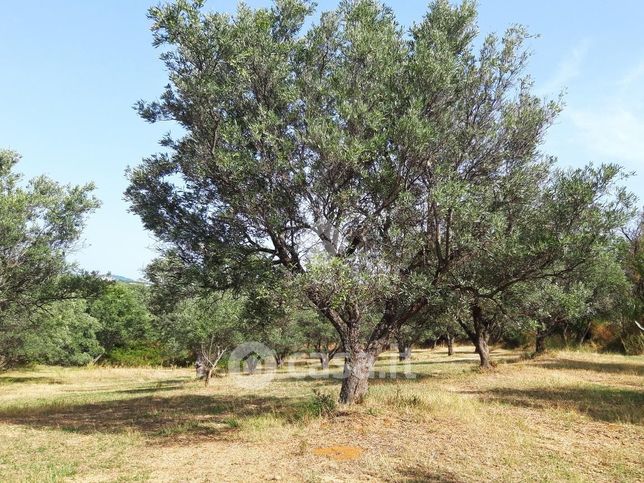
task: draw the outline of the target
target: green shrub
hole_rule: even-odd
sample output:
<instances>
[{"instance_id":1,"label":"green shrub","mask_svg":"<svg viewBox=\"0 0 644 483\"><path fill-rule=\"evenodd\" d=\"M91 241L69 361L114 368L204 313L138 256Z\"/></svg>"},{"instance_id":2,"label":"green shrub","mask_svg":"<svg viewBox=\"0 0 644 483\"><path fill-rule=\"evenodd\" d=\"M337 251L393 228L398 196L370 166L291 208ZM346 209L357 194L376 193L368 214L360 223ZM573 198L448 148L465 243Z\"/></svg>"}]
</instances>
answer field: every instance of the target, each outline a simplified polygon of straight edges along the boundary
<instances>
[{"instance_id":1,"label":"green shrub","mask_svg":"<svg viewBox=\"0 0 644 483\"><path fill-rule=\"evenodd\" d=\"M621 342L623 346L626 355L640 355L644 354L644 336L641 332L639 333L635 333L629 334L621 338Z\"/></svg>"},{"instance_id":2,"label":"green shrub","mask_svg":"<svg viewBox=\"0 0 644 483\"><path fill-rule=\"evenodd\" d=\"M165 355L161 348L151 345L145 346L138 346L127 348L119 348L115 349L108 354L107 360L111 363L117 366L131 367L146 366L160 366L164 364L165 360Z\"/></svg>"},{"instance_id":3,"label":"green shrub","mask_svg":"<svg viewBox=\"0 0 644 483\"><path fill-rule=\"evenodd\" d=\"M300 417L328 417L334 413L337 405L336 400L333 396L327 393L314 389L311 398L304 403L301 409Z\"/></svg>"}]
</instances>

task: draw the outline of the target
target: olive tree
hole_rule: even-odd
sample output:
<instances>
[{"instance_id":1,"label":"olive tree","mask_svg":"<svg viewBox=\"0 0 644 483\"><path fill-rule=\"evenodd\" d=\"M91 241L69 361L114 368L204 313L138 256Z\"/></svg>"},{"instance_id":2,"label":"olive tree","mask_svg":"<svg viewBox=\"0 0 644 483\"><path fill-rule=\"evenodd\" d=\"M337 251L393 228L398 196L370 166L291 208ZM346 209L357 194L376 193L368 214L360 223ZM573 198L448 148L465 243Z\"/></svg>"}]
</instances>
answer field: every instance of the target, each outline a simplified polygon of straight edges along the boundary
<instances>
[{"instance_id":1,"label":"olive tree","mask_svg":"<svg viewBox=\"0 0 644 483\"><path fill-rule=\"evenodd\" d=\"M528 326L535 332L535 356L546 351L546 338L559 332L566 341L570 329L577 330L579 343L582 344L588 334L592 320L610 320L619 314L624 297L628 292L629 285L618 259L618 252L607 246L605 251L597 251L594 256L576 270L565 274L555 279L543 279L528 283L518 289L520 294L517 298L513 312L526 319Z\"/></svg>"},{"instance_id":2,"label":"olive tree","mask_svg":"<svg viewBox=\"0 0 644 483\"><path fill-rule=\"evenodd\" d=\"M267 277L246 291L246 300L244 312L244 330L247 339L263 343L272 351L277 368L281 368L289 355L301 349L306 344L302 330L301 318L306 318L307 312L300 295L289 286L274 277Z\"/></svg>"},{"instance_id":3,"label":"olive tree","mask_svg":"<svg viewBox=\"0 0 644 483\"><path fill-rule=\"evenodd\" d=\"M214 294L203 294L178 301L171 312L158 314L155 323L161 335L162 340L170 349L180 353L188 352L194 355L197 375L207 386L218 364L227 353L244 340L244 335L240 329L244 300L228 292L222 292Z\"/></svg>"},{"instance_id":4,"label":"olive tree","mask_svg":"<svg viewBox=\"0 0 644 483\"><path fill-rule=\"evenodd\" d=\"M177 139L167 136L161 141L167 152L154 155L129 172L130 184L126 194L134 211L167 248L190 265L201 268L211 282L232 283L256 267L278 265L284 277L297 284L313 306L333 325L347 354L340 398L345 404L360 401L367 392L369 372L392 334L422 310L440 287L449 286L448 273L464 265L475 250L478 211L458 209L462 205L475 208L480 187L492 194L498 178L517 165L539 170L544 164L537 148L559 108L556 103L544 102L530 93L531 84L523 73L527 57L522 44L528 35L520 28L510 28L502 38L490 35L477 47L476 11L471 1L455 7L446 0L434 1L423 19L406 32L397 22L391 10L374 0L342 1L336 10L324 13L306 32L302 27L314 9L306 0L278 0L273 7L254 10L242 5L234 16L206 12L201 1L178 0L150 10L155 46L161 46L170 81L159 100L136 105L142 117L151 122L170 120L180 125L184 134Z\"/></svg>"},{"instance_id":5,"label":"olive tree","mask_svg":"<svg viewBox=\"0 0 644 483\"><path fill-rule=\"evenodd\" d=\"M92 195L93 185L63 186L43 176L28 180L14 170L21 157L13 151L0 150L0 341L4 341L0 350L4 357L8 357L13 349L20 349L4 345L17 340L11 336L21 330L21 324L28 323L39 309L54 302L76 297L85 288L94 285L89 275L74 276L72 267L66 260L65 255L76 246L87 217L100 204ZM36 323L32 330L38 330Z\"/></svg>"},{"instance_id":6,"label":"olive tree","mask_svg":"<svg viewBox=\"0 0 644 483\"><path fill-rule=\"evenodd\" d=\"M616 231L627 222L632 213L633 197L617 184L621 177L621 170L612 164L597 168L589 167L566 171L536 170L527 171L521 166L477 194L472 211L476 216L475 226L469 228L472 240L468 262L452 271L449 283L468 305L469 317L465 317L459 322L476 347L480 357L482 369L490 367L488 342L492 331L499 329L500 325L521 315L516 312L526 300L521 293L522 285L537 287L541 284L543 298L541 310L547 310L547 306L568 303L567 309L560 306L557 310L575 312L590 311L593 292L598 298L601 285L592 281L592 266L606 254L606 250L613 242ZM582 284L567 291L550 286L572 278Z\"/></svg>"}]
</instances>

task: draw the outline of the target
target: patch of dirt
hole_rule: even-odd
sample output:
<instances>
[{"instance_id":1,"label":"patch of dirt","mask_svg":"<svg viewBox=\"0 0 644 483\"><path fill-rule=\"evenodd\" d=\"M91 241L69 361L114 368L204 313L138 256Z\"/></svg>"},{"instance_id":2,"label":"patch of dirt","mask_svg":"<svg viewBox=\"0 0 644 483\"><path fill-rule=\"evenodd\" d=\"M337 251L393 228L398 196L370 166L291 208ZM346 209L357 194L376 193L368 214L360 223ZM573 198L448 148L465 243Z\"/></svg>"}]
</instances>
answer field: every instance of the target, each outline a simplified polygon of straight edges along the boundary
<instances>
[{"instance_id":1,"label":"patch of dirt","mask_svg":"<svg viewBox=\"0 0 644 483\"><path fill-rule=\"evenodd\" d=\"M354 460L360 457L364 451L362 448L350 446L331 446L329 447L321 447L313 449L313 453L319 456L324 456L337 461L343 461Z\"/></svg>"}]
</instances>

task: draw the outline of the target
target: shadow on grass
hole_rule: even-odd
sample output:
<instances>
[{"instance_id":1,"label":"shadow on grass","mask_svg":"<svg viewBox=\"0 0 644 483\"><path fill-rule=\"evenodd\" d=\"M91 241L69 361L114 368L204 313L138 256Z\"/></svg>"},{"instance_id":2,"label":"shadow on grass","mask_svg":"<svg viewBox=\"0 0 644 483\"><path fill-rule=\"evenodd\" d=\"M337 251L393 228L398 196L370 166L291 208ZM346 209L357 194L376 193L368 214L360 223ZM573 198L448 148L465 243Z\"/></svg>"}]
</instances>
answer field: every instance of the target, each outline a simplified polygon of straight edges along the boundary
<instances>
[{"instance_id":1,"label":"shadow on grass","mask_svg":"<svg viewBox=\"0 0 644 483\"><path fill-rule=\"evenodd\" d=\"M465 359L456 357L458 358L443 360L416 360L400 362L399 364L402 366L406 365L445 365L466 363L474 365L478 365L479 361L478 356L476 359L472 358Z\"/></svg>"},{"instance_id":2,"label":"shadow on grass","mask_svg":"<svg viewBox=\"0 0 644 483\"><path fill-rule=\"evenodd\" d=\"M307 375L303 376L298 376L278 377L280 378L273 381L274 384L278 384L282 382L303 382L316 383L321 386L332 386L341 384L341 379L332 376L326 377L320 376Z\"/></svg>"},{"instance_id":3,"label":"shadow on grass","mask_svg":"<svg viewBox=\"0 0 644 483\"><path fill-rule=\"evenodd\" d=\"M187 437L192 442L201 439L224 438L235 426L228 423L231 419L239 420L255 416L268 415L286 420L292 419L300 403L296 400L274 397L203 395L190 395L158 396L150 395L141 397L85 404L72 404L59 406L27 408L18 411L14 408L0 412L0 423L16 424L39 429L50 428L85 434L101 433L118 434L138 432L150 438Z\"/></svg>"},{"instance_id":4,"label":"shadow on grass","mask_svg":"<svg viewBox=\"0 0 644 483\"><path fill-rule=\"evenodd\" d=\"M62 380L50 377L40 376L0 376L0 385L17 384L63 384Z\"/></svg>"},{"instance_id":5,"label":"shadow on grass","mask_svg":"<svg viewBox=\"0 0 644 483\"><path fill-rule=\"evenodd\" d=\"M184 389L185 385L183 384L176 384L174 385L163 385L153 386L142 388L131 389L111 391L111 393L118 394L140 394L153 393L173 390L177 390Z\"/></svg>"},{"instance_id":6,"label":"shadow on grass","mask_svg":"<svg viewBox=\"0 0 644 483\"><path fill-rule=\"evenodd\" d=\"M421 466L416 466L412 467L406 467L399 470L400 481L412 483L430 482L431 483L463 483L466 481L457 477L454 473L447 471L442 471Z\"/></svg>"},{"instance_id":7,"label":"shadow on grass","mask_svg":"<svg viewBox=\"0 0 644 483\"><path fill-rule=\"evenodd\" d=\"M573 410L600 421L644 424L644 391L607 387L589 387L521 389L497 388L486 391L475 391L483 398L519 407L539 409L560 409Z\"/></svg>"},{"instance_id":8,"label":"shadow on grass","mask_svg":"<svg viewBox=\"0 0 644 483\"><path fill-rule=\"evenodd\" d=\"M564 370L570 369L577 370L585 370L599 372L634 374L640 376L644 376L644 364L628 363L620 363L598 362L558 358L559 359L547 359L541 360L537 359L533 365L549 369Z\"/></svg>"}]
</instances>

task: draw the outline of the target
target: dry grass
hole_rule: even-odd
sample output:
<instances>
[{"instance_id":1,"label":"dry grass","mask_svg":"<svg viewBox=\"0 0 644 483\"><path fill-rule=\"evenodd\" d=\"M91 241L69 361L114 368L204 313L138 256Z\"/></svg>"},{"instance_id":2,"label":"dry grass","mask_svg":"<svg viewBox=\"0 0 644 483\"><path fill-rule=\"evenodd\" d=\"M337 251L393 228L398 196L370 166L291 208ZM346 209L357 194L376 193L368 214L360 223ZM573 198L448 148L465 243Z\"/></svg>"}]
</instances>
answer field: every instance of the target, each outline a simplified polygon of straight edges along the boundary
<instances>
[{"instance_id":1,"label":"dry grass","mask_svg":"<svg viewBox=\"0 0 644 483\"><path fill-rule=\"evenodd\" d=\"M442 351L416 351L410 367L417 377L392 379L387 360L380 361L365 404L322 413L312 389L336 395L340 380L296 377L282 370L271 384L260 390L239 389L231 377L216 378L208 389L194 379L191 370L86 368L70 369L46 367L0 374L0 481L237 481L260 480L305 481L597 481L644 481L641 457L644 447L644 358L569 352L555 353L534 361L522 360L517 353L494 351L499 365L493 372L481 373L476 369L476 358L469 347L462 347L449 359ZM297 365L301 376L307 365Z\"/></svg>"}]
</instances>

